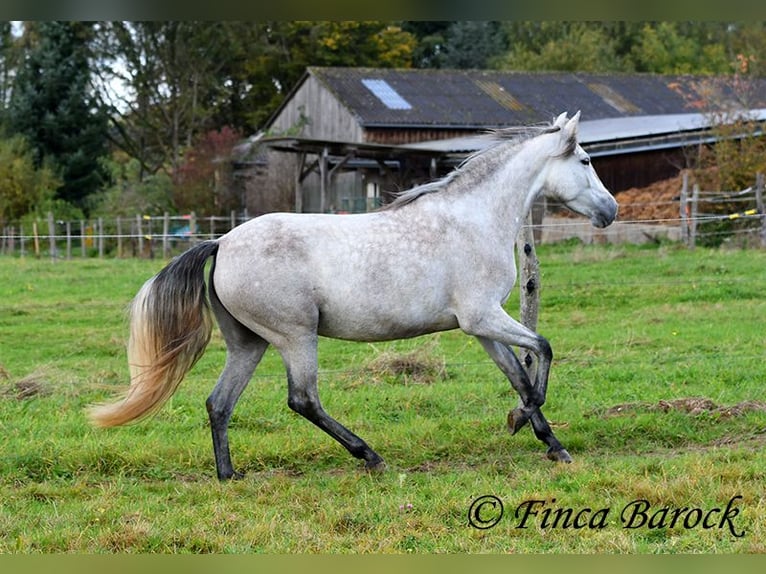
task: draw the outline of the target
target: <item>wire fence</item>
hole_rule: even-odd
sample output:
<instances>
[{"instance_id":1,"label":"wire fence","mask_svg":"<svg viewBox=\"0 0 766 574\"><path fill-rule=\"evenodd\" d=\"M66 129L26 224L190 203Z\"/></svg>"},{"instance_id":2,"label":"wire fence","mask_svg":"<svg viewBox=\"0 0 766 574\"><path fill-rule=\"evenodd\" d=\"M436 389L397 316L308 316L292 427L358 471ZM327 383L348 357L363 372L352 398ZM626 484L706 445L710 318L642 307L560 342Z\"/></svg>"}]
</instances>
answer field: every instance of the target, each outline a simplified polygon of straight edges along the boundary
<instances>
[{"instance_id":1,"label":"wire fence","mask_svg":"<svg viewBox=\"0 0 766 574\"><path fill-rule=\"evenodd\" d=\"M764 174L758 173L755 185L744 190L728 192L702 191L696 184L689 190L688 175L684 175L682 189L680 190L679 203L682 238L689 248L694 249L700 239L747 234L757 237L756 245L766 249L766 208L764 204Z\"/></svg>"},{"instance_id":2,"label":"wire fence","mask_svg":"<svg viewBox=\"0 0 766 574\"><path fill-rule=\"evenodd\" d=\"M46 257L54 259L71 259L75 257L115 257L168 258L186 249L192 244L201 240L219 237L241 223L249 219L247 213L239 214L232 212L229 217L219 216L197 217L194 213L177 216L172 216L166 213L160 216L138 214L133 217L98 218L86 220L68 221L56 219L53 213L49 213L45 220L36 220L30 223L4 226L0 253L7 255Z\"/></svg>"},{"instance_id":3,"label":"wire fence","mask_svg":"<svg viewBox=\"0 0 766 574\"><path fill-rule=\"evenodd\" d=\"M719 244L724 240L736 240L739 245L766 248L766 210L763 197L764 187L764 174L757 174L755 185L744 190L725 192L700 190L696 185L690 187L686 175L677 198L669 200L634 202L620 207L633 207L624 211L631 213L638 207L652 207L654 212L664 214L650 218L622 219L606 229L594 229L586 219L557 216L555 206L548 206L547 213L532 226L536 243L553 243L575 238L587 243L639 243L662 240L683 242L692 250L698 244ZM132 217L99 218L71 221L58 220L53 213L32 222L4 225L0 242L0 254L24 257L63 259L94 257L114 257L169 258L185 250L192 244L201 240L219 237L250 218L247 213L231 212L229 216L214 216L198 217L193 213L178 216L169 214L155 215L138 214Z\"/></svg>"}]
</instances>

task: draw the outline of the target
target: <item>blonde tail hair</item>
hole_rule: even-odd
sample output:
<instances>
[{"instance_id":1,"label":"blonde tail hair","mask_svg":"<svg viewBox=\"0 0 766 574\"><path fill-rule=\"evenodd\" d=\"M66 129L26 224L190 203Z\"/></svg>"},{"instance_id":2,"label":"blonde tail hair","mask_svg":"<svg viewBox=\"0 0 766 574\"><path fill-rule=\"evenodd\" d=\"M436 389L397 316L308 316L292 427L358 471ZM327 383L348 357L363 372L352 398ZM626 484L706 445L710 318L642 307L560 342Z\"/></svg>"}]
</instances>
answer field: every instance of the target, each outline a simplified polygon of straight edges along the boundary
<instances>
[{"instance_id":1,"label":"blonde tail hair","mask_svg":"<svg viewBox=\"0 0 766 574\"><path fill-rule=\"evenodd\" d=\"M117 402L95 405L90 408L89 415L93 424L102 427L112 427L140 420L157 412L177 389L186 374L203 354L211 336L212 320L206 294L204 271L206 260L217 252L218 245L214 240L198 244L175 259L140 289L130 306L130 335L127 350L131 379L129 388Z\"/></svg>"}]
</instances>

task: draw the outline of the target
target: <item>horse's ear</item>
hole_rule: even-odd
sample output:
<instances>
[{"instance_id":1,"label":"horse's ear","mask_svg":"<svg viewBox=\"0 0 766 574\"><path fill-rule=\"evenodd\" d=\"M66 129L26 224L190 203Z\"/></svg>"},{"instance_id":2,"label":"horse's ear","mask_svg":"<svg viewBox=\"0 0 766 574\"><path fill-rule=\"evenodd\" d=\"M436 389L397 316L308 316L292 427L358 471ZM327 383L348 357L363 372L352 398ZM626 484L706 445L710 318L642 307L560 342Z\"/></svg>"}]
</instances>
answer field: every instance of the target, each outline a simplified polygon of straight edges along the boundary
<instances>
[{"instance_id":1,"label":"horse's ear","mask_svg":"<svg viewBox=\"0 0 766 574\"><path fill-rule=\"evenodd\" d=\"M577 136L580 113L579 110L571 119L566 120L560 131L560 137L561 147L558 156L561 157L567 157L574 153L577 147Z\"/></svg>"},{"instance_id":2,"label":"horse's ear","mask_svg":"<svg viewBox=\"0 0 766 574\"><path fill-rule=\"evenodd\" d=\"M558 118L554 121L553 126L562 129L567 121L567 112L563 112L557 117Z\"/></svg>"},{"instance_id":3,"label":"horse's ear","mask_svg":"<svg viewBox=\"0 0 766 574\"><path fill-rule=\"evenodd\" d=\"M579 111L567 121L565 127L564 125L564 130L568 132L572 132L576 134L580 116L580 111Z\"/></svg>"},{"instance_id":4,"label":"horse's ear","mask_svg":"<svg viewBox=\"0 0 766 574\"><path fill-rule=\"evenodd\" d=\"M566 139L571 139L576 140L577 136L580 114L579 110L575 115L570 118L562 128L563 132L563 137Z\"/></svg>"}]
</instances>

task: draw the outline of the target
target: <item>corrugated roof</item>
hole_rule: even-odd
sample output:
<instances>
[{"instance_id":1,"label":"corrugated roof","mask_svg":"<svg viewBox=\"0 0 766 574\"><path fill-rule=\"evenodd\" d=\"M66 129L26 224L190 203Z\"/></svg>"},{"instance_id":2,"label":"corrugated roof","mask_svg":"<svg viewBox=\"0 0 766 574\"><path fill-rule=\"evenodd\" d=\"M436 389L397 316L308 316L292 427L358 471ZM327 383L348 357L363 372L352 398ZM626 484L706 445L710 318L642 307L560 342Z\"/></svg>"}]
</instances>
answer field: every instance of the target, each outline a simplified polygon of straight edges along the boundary
<instances>
[{"instance_id":1,"label":"corrugated roof","mask_svg":"<svg viewBox=\"0 0 766 574\"><path fill-rule=\"evenodd\" d=\"M694 103L703 97L696 89L707 80L700 77L639 74L536 73L505 71L310 67L307 72L315 77L343 103L364 127L433 127L479 129L550 121L563 111L574 112L582 109L583 119L594 120L619 117L654 116L695 112ZM409 106L390 106L369 86L386 85ZM766 80L759 78L757 89L752 90L758 100L751 103L751 107L766 108Z\"/></svg>"},{"instance_id":2,"label":"corrugated roof","mask_svg":"<svg viewBox=\"0 0 766 574\"><path fill-rule=\"evenodd\" d=\"M578 140L593 156L631 152L644 148L676 147L711 140L710 130L716 120L705 114L697 113L649 115L609 118L590 120L581 120L578 129ZM487 139L480 136L463 137L429 141L404 145L399 147L406 149L436 153L470 153L482 149L488 145ZM748 119L758 122L766 122L766 108L749 110L747 114Z\"/></svg>"}]
</instances>

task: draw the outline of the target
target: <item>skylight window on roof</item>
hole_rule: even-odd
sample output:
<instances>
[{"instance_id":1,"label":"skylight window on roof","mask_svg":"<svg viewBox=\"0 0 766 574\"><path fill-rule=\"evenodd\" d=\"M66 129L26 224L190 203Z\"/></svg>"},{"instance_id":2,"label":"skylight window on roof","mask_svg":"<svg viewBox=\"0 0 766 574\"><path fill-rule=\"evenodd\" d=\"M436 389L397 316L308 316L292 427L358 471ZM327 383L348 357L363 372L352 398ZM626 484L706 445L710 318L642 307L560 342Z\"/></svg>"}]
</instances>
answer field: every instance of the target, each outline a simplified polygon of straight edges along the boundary
<instances>
[{"instance_id":1,"label":"skylight window on roof","mask_svg":"<svg viewBox=\"0 0 766 574\"><path fill-rule=\"evenodd\" d=\"M384 80L379 79L362 79L363 85L371 92L388 108L394 110L408 110L413 108L400 94Z\"/></svg>"}]
</instances>

